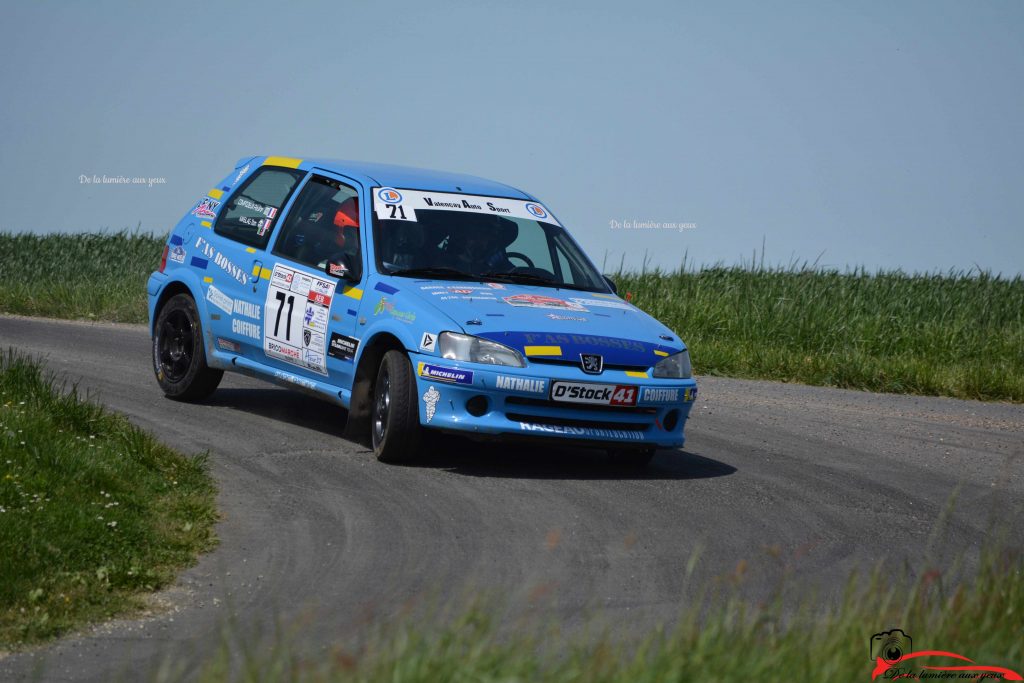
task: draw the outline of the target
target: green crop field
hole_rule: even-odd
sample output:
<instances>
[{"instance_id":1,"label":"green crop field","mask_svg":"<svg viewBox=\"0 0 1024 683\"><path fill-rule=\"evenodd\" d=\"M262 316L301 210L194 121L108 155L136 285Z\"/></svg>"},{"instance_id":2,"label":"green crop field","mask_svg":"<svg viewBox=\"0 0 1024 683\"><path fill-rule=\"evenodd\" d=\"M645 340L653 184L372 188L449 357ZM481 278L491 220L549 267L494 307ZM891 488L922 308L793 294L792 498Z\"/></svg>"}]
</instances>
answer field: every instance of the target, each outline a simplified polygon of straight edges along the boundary
<instances>
[{"instance_id":1,"label":"green crop field","mask_svg":"<svg viewBox=\"0 0 1024 683\"><path fill-rule=\"evenodd\" d=\"M1024 402L1024 278L998 278L984 272L910 275L898 272L824 271L808 268L706 267L681 269L675 272L616 273L620 294L630 293L633 302L677 331L690 348L697 374L758 378L880 391ZM145 280L157 266L164 238L123 232L111 234L55 235L0 234L0 311L17 314L127 322L146 322Z\"/></svg>"}]
</instances>

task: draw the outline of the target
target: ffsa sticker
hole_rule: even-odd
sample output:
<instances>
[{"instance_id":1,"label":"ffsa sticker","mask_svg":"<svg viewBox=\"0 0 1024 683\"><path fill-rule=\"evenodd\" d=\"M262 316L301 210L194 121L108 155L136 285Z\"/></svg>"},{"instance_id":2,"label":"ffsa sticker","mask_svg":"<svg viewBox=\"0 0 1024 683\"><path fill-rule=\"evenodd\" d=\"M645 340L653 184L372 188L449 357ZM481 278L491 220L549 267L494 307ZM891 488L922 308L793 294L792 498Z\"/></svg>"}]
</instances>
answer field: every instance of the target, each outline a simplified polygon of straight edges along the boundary
<instances>
[{"instance_id":1,"label":"ffsa sticker","mask_svg":"<svg viewBox=\"0 0 1024 683\"><path fill-rule=\"evenodd\" d=\"M264 328L264 350L267 356L302 367L326 376L326 340L330 306L335 293L335 283L277 264L272 275L265 305Z\"/></svg>"}]
</instances>

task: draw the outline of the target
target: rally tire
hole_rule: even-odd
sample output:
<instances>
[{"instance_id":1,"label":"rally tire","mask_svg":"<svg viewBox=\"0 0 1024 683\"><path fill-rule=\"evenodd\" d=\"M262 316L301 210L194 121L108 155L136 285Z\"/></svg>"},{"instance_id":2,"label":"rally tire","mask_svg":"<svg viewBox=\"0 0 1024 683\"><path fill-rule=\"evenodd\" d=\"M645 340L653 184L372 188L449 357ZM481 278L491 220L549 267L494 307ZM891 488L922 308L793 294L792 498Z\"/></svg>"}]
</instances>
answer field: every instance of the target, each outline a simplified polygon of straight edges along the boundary
<instances>
[{"instance_id":1,"label":"rally tire","mask_svg":"<svg viewBox=\"0 0 1024 683\"><path fill-rule=\"evenodd\" d=\"M161 308L154 325L153 338L153 361L156 378L166 397L181 401L198 401L208 396L218 387L224 371L207 367L204 342L199 315L194 301L190 295L182 293L174 296Z\"/></svg>"},{"instance_id":2,"label":"rally tire","mask_svg":"<svg viewBox=\"0 0 1024 683\"><path fill-rule=\"evenodd\" d=\"M628 469L640 470L646 468L656 453L656 447L648 447L640 449L630 449L616 448L608 449L608 453L609 459L613 466Z\"/></svg>"},{"instance_id":3,"label":"rally tire","mask_svg":"<svg viewBox=\"0 0 1024 683\"><path fill-rule=\"evenodd\" d=\"M421 433L416 382L410 361L404 352L393 350L386 352L381 361L374 386L371 414L371 439L374 452L379 461L391 463L407 463L415 460L420 453Z\"/></svg>"}]
</instances>

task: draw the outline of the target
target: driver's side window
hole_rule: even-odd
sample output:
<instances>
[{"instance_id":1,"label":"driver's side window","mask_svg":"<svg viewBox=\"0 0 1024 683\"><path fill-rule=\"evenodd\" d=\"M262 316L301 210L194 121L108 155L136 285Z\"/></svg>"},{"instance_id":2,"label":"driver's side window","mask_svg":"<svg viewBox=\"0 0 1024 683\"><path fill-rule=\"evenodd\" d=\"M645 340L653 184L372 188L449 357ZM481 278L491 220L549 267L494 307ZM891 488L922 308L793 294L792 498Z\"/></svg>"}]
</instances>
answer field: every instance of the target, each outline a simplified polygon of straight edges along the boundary
<instances>
[{"instance_id":1,"label":"driver's side window","mask_svg":"<svg viewBox=\"0 0 1024 683\"><path fill-rule=\"evenodd\" d=\"M272 253L322 271L329 261L340 263L346 254L354 276L358 278L361 274L360 225L358 197L357 190L336 180L314 174L299 193L287 216Z\"/></svg>"}]
</instances>

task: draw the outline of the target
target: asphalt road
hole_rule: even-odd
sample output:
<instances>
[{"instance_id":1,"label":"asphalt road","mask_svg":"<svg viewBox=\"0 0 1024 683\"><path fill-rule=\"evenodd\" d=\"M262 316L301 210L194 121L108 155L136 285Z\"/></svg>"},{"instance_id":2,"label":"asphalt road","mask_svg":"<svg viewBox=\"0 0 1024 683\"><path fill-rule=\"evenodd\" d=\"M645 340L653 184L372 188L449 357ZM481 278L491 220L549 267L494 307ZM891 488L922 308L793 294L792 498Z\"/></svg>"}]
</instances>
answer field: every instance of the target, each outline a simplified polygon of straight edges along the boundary
<instances>
[{"instance_id":1,"label":"asphalt road","mask_svg":"<svg viewBox=\"0 0 1024 683\"><path fill-rule=\"evenodd\" d=\"M459 599L479 589L501 597L510 610L548 609L572 626L594 615L632 633L673 618L703 584L747 564L740 590L753 599L769 595L784 574L791 589L835 595L852 568L920 566L932 547L939 567L956 555L972 556L996 521L1015 523L1010 543L1024 542L1020 503L1024 498L1024 406L887 395L754 381L702 378L700 398L691 415L686 449L660 452L647 472L632 474L610 468L599 454L583 451L498 449L450 439L418 467L380 465L366 448L342 439L344 412L317 400L232 374L202 406L164 400L152 376L146 328L0 317L0 348L14 346L45 357L49 366L90 390L96 398L185 452L210 451L223 519L217 530L221 544L158 598L161 607L145 618L103 625L46 647L0 658L0 680L138 680L162 664L187 677L217 645L225 623L253 638L284 623L307 649L325 647L339 639L357 637L370 624L427 601ZM957 489L960 500L945 526L935 524ZM700 558L689 580L686 567L696 552Z\"/></svg>"}]
</instances>

